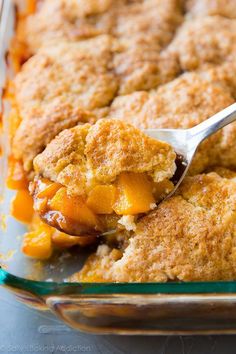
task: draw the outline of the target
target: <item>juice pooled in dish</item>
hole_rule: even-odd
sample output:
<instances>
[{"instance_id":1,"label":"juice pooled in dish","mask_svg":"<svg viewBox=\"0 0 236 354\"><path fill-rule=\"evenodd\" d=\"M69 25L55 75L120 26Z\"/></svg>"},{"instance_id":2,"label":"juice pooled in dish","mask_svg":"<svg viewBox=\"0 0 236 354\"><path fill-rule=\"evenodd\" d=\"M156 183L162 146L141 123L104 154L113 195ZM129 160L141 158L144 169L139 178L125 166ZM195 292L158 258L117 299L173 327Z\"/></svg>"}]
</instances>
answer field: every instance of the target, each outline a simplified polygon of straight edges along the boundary
<instances>
[{"instance_id":1,"label":"juice pooled in dish","mask_svg":"<svg viewBox=\"0 0 236 354\"><path fill-rule=\"evenodd\" d=\"M34 209L43 221L59 230L71 235L98 235L117 227L123 227L130 231L135 228L135 223L138 217L156 208L156 203L165 197L173 188L173 184L170 180L174 175L176 168L176 155L172 147L166 143L150 138L143 132L126 123L117 120L107 119L101 119L94 125L80 125L62 132L47 146L45 150L34 159L34 168L36 175L29 188L34 200Z\"/></svg>"}]
</instances>

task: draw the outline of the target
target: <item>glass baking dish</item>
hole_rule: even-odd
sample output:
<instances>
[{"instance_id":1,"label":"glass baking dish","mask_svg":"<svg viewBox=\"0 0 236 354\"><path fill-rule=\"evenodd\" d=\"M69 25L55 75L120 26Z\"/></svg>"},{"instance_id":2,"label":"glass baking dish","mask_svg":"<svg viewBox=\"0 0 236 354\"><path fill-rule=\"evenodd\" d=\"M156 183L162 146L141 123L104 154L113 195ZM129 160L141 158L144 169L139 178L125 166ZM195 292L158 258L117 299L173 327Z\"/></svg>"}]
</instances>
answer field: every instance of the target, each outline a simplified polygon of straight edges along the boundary
<instances>
[{"instance_id":1,"label":"glass baking dish","mask_svg":"<svg viewBox=\"0 0 236 354\"><path fill-rule=\"evenodd\" d=\"M39 262L25 258L20 251L21 237L25 230L22 225L9 216L9 205L13 193L5 188L8 149L7 142L7 133L8 129L7 114L9 108L2 98L3 126L0 141L2 145L3 154L0 158L0 221L1 225L0 254L0 284L6 287L16 295L17 299L40 310L51 310L66 323L74 328L88 332L105 334L109 333L118 334L197 334L236 333L236 282L168 283L67 283L64 279L78 270L86 256L83 250L76 250L71 253L67 252L54 258L49 262ZM7 74L6 53L11 38L14 34L14 26L15 14L14 7L10 0L0 0L0 88L2 96Z\"/></svg>"}]
</instances>

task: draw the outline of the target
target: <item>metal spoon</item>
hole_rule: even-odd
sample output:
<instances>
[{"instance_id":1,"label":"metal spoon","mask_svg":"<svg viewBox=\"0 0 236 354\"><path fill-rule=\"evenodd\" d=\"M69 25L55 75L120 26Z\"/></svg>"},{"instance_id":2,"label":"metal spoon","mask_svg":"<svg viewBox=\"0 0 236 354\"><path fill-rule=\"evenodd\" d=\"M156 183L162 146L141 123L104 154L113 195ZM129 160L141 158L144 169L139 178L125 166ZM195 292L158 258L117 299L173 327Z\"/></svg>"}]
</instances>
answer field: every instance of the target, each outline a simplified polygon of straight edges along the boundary
<instances>
[{"instance_id":1,"label":"metal spoon","mask_svg":"<svg viewBox=\"0 0 236 354\"><path fill-rule=\"evenodd\" d=\"M150 129L143 131L148 135L153 138L164 141L170 144L174 149L177 154L181 158L180 163L177 164L177 170L175 176L175 188L167 195L165 199L166 199L173 195L182 182L188 171L194 156L198 147L202 141L216 132L220 129L236 120L236 103L234 103L193 128L187 129Z\"/></svg>"}]
</instances>

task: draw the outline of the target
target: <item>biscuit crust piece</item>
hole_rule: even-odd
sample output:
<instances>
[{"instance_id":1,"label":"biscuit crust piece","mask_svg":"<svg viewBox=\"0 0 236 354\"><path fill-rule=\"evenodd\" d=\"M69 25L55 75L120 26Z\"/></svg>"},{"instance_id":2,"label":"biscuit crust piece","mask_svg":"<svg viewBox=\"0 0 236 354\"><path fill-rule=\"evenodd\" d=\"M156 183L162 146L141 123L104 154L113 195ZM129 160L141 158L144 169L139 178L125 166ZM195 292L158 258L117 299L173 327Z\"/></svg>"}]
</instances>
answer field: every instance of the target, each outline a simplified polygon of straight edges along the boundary
<instances>
[{"instance_id":1,"label":"biscuit crust piece","mask_svg":"<svg viewBox=\"0 0 236 354\"><path fill-rule=\"evenodd\" d=\"M226 18L219 16L210 16L206 17L186 20L182 26L179 29L174 39L169 48L169 50L174 52L177 55L182 71L189 71L198 69L207 64L219 65L225 62L234 60L236 53L236 20Z\"/></svg>"},{"instance_id":2,"label":"biscuit crust piece","mask_svg":"<svg viewBox=\"0 0 236 354\"><path fill-rule=\"evenodd\" d=\"M97 119L93 111L108 105L115 95L118 88L118 83L116 78L109 65L111 57L111 38L108 36L103 36L87 41L75 43L61 43L54 47L48 47L41 50L24 65L20 73L16 76L14 83L15 99L19 114L22 120L14 138L13 145L13 152L15 157L23 160L25 170L30 171L32 167L32 161L35 156L43 150L46 145L62 130L73 126L79 123L93 122Z\"/></svg>"},{"instance_id":3,"label":"biscuit crust piece","mask_svg":"<svg viewBox=\"0 0 236 354\"><path fill-rule=\"evenodd\" d=\"M35 14L27 17L25 21L20 22L18 29L18 40L26 44L26 46L31 54L36 53L38 49L49 41L54 40L78 41L78 40L91 38L103 34L110 34L120 38L126 38L132 40L132 37L139 37L145 30L145 38L151 38L159 47L168 44L172 38L175 30L182 20L182 5L180 0L131 0L44 0L37 10Z\"/></svg>"},{"instance_id":4,"label":"biscuit crust piece","mask_svg":"<svg viewBox=\"0 0 236 354\"><path fill-rule=\"evenodd\" d=\"M227 85L227 75L219 72L209 71L202 73L193 72L184 74L171 82L160 87L156 90L148 92L140 91L130 95L117 97L112 103L110 109L109 116L129 122L137 127L145 129L152 128L165 128L184 129L193 127L234 102L231 91L232 87ZM228 167L236 167L236 124L233 123L216 133L201 144L191 167L191 174L200 173L210 166L219 164Z\"/></svg>"},{"instance_id":5,"label":"biscuit crust piece","mask_svg":"<svg viewBox=\"0 0 236 354\"><path fill-rule=\"evenodd\" d=\"M51 180L62 184L67 187L70 193L79 195L86 192L86 186L98 184L104 184L114 182L117 176L124 172L130 172L141 173L145 172L151 176L156 183L172 177L175 171L175 160L176 156L172 147L165 142L157 141L147 136L141 131L126 123L117 120L109 119L101 119L94 125L87 124L82 126L77 126L69 130L64 130L47 146L45 150L34 159L34 168L37 174Z\"/></svg>"},{"instance_id":6,"label":"biscuit crust piece","mask_svg":"<svg viewBox=\"0 0 236 354\"><path fill-rule=\"evenodd\" d=\"M98 252L89 258L82 271L72 277L72 281L96 281L97 278L101 281L135 282L150 282L154 281L163 282L170 280L193 281L205 281L232 280L236 278L236 249L235 245L236 237L236 181L223 178L214 172L206 175L199 175L187 178L174 196L160 204L156 210L143 218L138 225L135 233L130 239L128 247L124 251L123 256L116 260L111 250L107 250L105 255Z\"/></svg>"}]
</instances>

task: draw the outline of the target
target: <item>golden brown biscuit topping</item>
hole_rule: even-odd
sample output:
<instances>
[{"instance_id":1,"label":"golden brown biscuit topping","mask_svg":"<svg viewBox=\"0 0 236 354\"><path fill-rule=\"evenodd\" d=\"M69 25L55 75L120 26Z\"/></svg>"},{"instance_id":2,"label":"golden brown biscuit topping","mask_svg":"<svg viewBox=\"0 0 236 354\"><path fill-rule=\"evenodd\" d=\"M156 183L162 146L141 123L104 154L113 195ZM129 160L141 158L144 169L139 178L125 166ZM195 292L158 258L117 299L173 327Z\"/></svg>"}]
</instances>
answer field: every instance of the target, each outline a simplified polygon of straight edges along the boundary
<instances>
[{"instance_id":1,"label":"golden brown biscuit topping","mask_svg":"<svg viewBox=\"0 0 236 354\"><path fill-rule=\"evenodd\" d=\"M117 97L112 103L110 109L109 116L129 122L137 127L148 128L166 128L183 129L193 127L234 102L231 91L231 86L229 87L224 79L228 76L215 73L209 70L203 73L186 73L169 83L161 86L156 90L148 92L140 91L130 95ZM192 174L201 172L210 166L220 164L230 168L236 168L236 160L235 147L236 135L236 125L233 123L212 136L201 144L197 153L190 171Z\"/></svg>"},{"instance_id":2,"label":"golden brown biscuit topping","mask_svg":"<svg viewBox=\"0 0 236 354\"><path fill-rule=\"evenodd\" d=\"M35 210L39 212L42 218L54 226L71 234L77 234L86 233L85 228L79 227L76 231L74 226L67 226L63 216L75 221L79 224L86 224L86 219L91 220L90 227L95 227L95 231L101 233L106 227L88 210L90 209L97 214L135 215L149 211L155 207L155 202L160 200L164 196L173 188L173 184L168 180L174 175L176 167L175 163L176 155L172 147L166 143L149 138L142 132L130 125L117 120L104 119L99 121L93 126L88 125L78 126L60 133L47 147L44 151L34 159L34 168L38 176L30 187L35 199ZM81 217L80 209L84 211L85 216Z\"/></svg>"},{"instance_id":3,"label":"golden brown biscuit topping","mask_svg":"<svg viewBox=\"0 0 236 354\"><path fill-rule=\"evenodd\" d=\"M209 107L215 107L214 112L223 108L224 104L215 104L216 99L210 91L207 104L201 95L208 96L204 81L200 90L199 104L197 100L197 86L194 75L187 78L187 86L185 95L180 97L179 102L187 107L183 111L175 98L175 93L171 86L165 88L170 90L170 108L173 113L184 115L179 125L179 119L169 122L168 104L165 112L162 105L144 98L145 94L139 95L140 91L153 89L172 80L179 75L181 70L217 70L220 76L221 67L226 66L222 70L236 73L233 62L235 54L235 20L214 16L185 20L182 26L182 3L174 0L162 1L158 0L140 1L93 1L83 2L46 0L36 12L27 19L27 24L38 33L32 37L35 44L38 35L43 43L37 45L38 53L25 65L15 81L16 101L22 121L14 139L13 152L16 158L23 160L25 170L31 172L33 158L44 149L47 143L65 128L69 128L79 123L92 123L108 114L110 105L114 99L109 116L113 116L113 106L115 114L123 114L116 107L120 100L119 96L135 92L135 96L129 96L131 108L135 106L134 99L137 104L135 116L131 122L139 127L152 125L160 127L188 127L199 122L198 111L195 118L194 110L203 112L201 120L205 119L213 113ZM86 27L85 23L103 30L83 36L76 33L76 28ZM194 169L194 173L202 171L208 164L207 157L203 157L204 162L203 167ZM235 97L236 87L235 80L231 79L232 93ZM138 111L141 100L145 101L140 115ZM145 97L152 97L156 94L149 90ZM50 10L56 12L53 21ZM30 33L26 38L30 48ZM233 167L232 162L224 164L228 167ZM156 95L162 95L162 86ZM153 117L158 118L158 125L154 122ZM221 92L216 91L214 95L220 96ZM222 101L227 94L222 93ZM171 41L178 26L175 38ZM189 4L190 8L196 6ZM42 31L37 26L42 26ZM214 83L209 81L209 86ZM185 114L190 117L185 119ZM172 101L176 103L176 109ZM230 104L228 99L226 105ZM191 105L195 99L195 104Z\"/></svg>"},{"instance_id":4,"label":"golden brown biscuit topping","mask_svg":"<svg viewBox=\"0 0 236 354\"><path fill-rule=\"evenodd\" d=\"M43 49L26 63L14 81L15 100L22 120L13 142L13 151L16 157L23 160L26 172L32 169L32 159L62 130L73 126L79 123L92 122L96 121L93 110L107 106L115 95L118 88L118 82L111 70L109 66L111 54L110 46L112 40L106 36L104 37L99 37L93 40L77 43L61 43L57 46Z\"/></svg>"},{"instance_id":5,"label":"golden brown biscuit topping","mask_svg":"<svg viewBox=\"0 0 236 354\"><path fill-rule=\"evenodd\" d=\"M34 166L35 170L38 174L69 187L72 194L83 194L86 183L110 183L114 181L117 176L123 172L147 173L152 177L155 182L159 182L167 178L171 178L175 171L175 154L172 147L165 142L157 141L147 136L142 132L129 124L117 120L103 119L91 126L89 125L78 126L69 130L65 130L54 139L41 154L36 157L34 161Z\"/></svg>"},{"instance_id":6,"label":"golden brown biscuit topping","mask_svg":"<svg viewBox=\"0 0 236 354\"><path fill-rule=\"evenodd\" d=\"M215 172L207 175L200 175L186 178L176 195L160 204L158 208L140 221L134 235L130 238L129 245L118 259L114 258L113 251L106 246L105 252L97 251L96 255L91 256L80 273L72 277L72 281L107 281L130 282L146 282L155 281L164 282L168 280L198 281L227 280L235 279L236 273L235 261L236 257L235 241L236 231L236 182L220 177Z\"/></svg>"},{"instance_id":7,"label":"golden brown biscuit topping","mask_svg":"<svg viewBox=\"0 0 236 354\"><path fill-rule=\"evenodd\" d=\"M182 20L182 8L181 1L177 0L118 0L101 0L97 1L91 0L44 0L36 13L26 19L18 29L18 34L19 40L25 42L30 53L34 53L43 45L51 40L78 40L90 38L102 34L111 34L119 38L143 37L142 34L146 33L146 38L154 40L155 38L156 45L166 45L171 39L176 28Z\"/></svg>"},{"instance_id":8,"label":"golden brown biscuit topping","mask_svg":"<svg viewBox=\"0 0 236 354\"><path fill-rule=\"evenodd\" d=\"M230 20L230 19L218 16L210 16L207 17L192 19L186 21L180 28L175 38L171 44L169 49L177 54L181 69L185 71L195 70L201 67L205 64L210 64L219 65L226 61L233 61L236 53L236 46L235 42L236 38L236 20Z\"/></svg>"}]
</instances>

